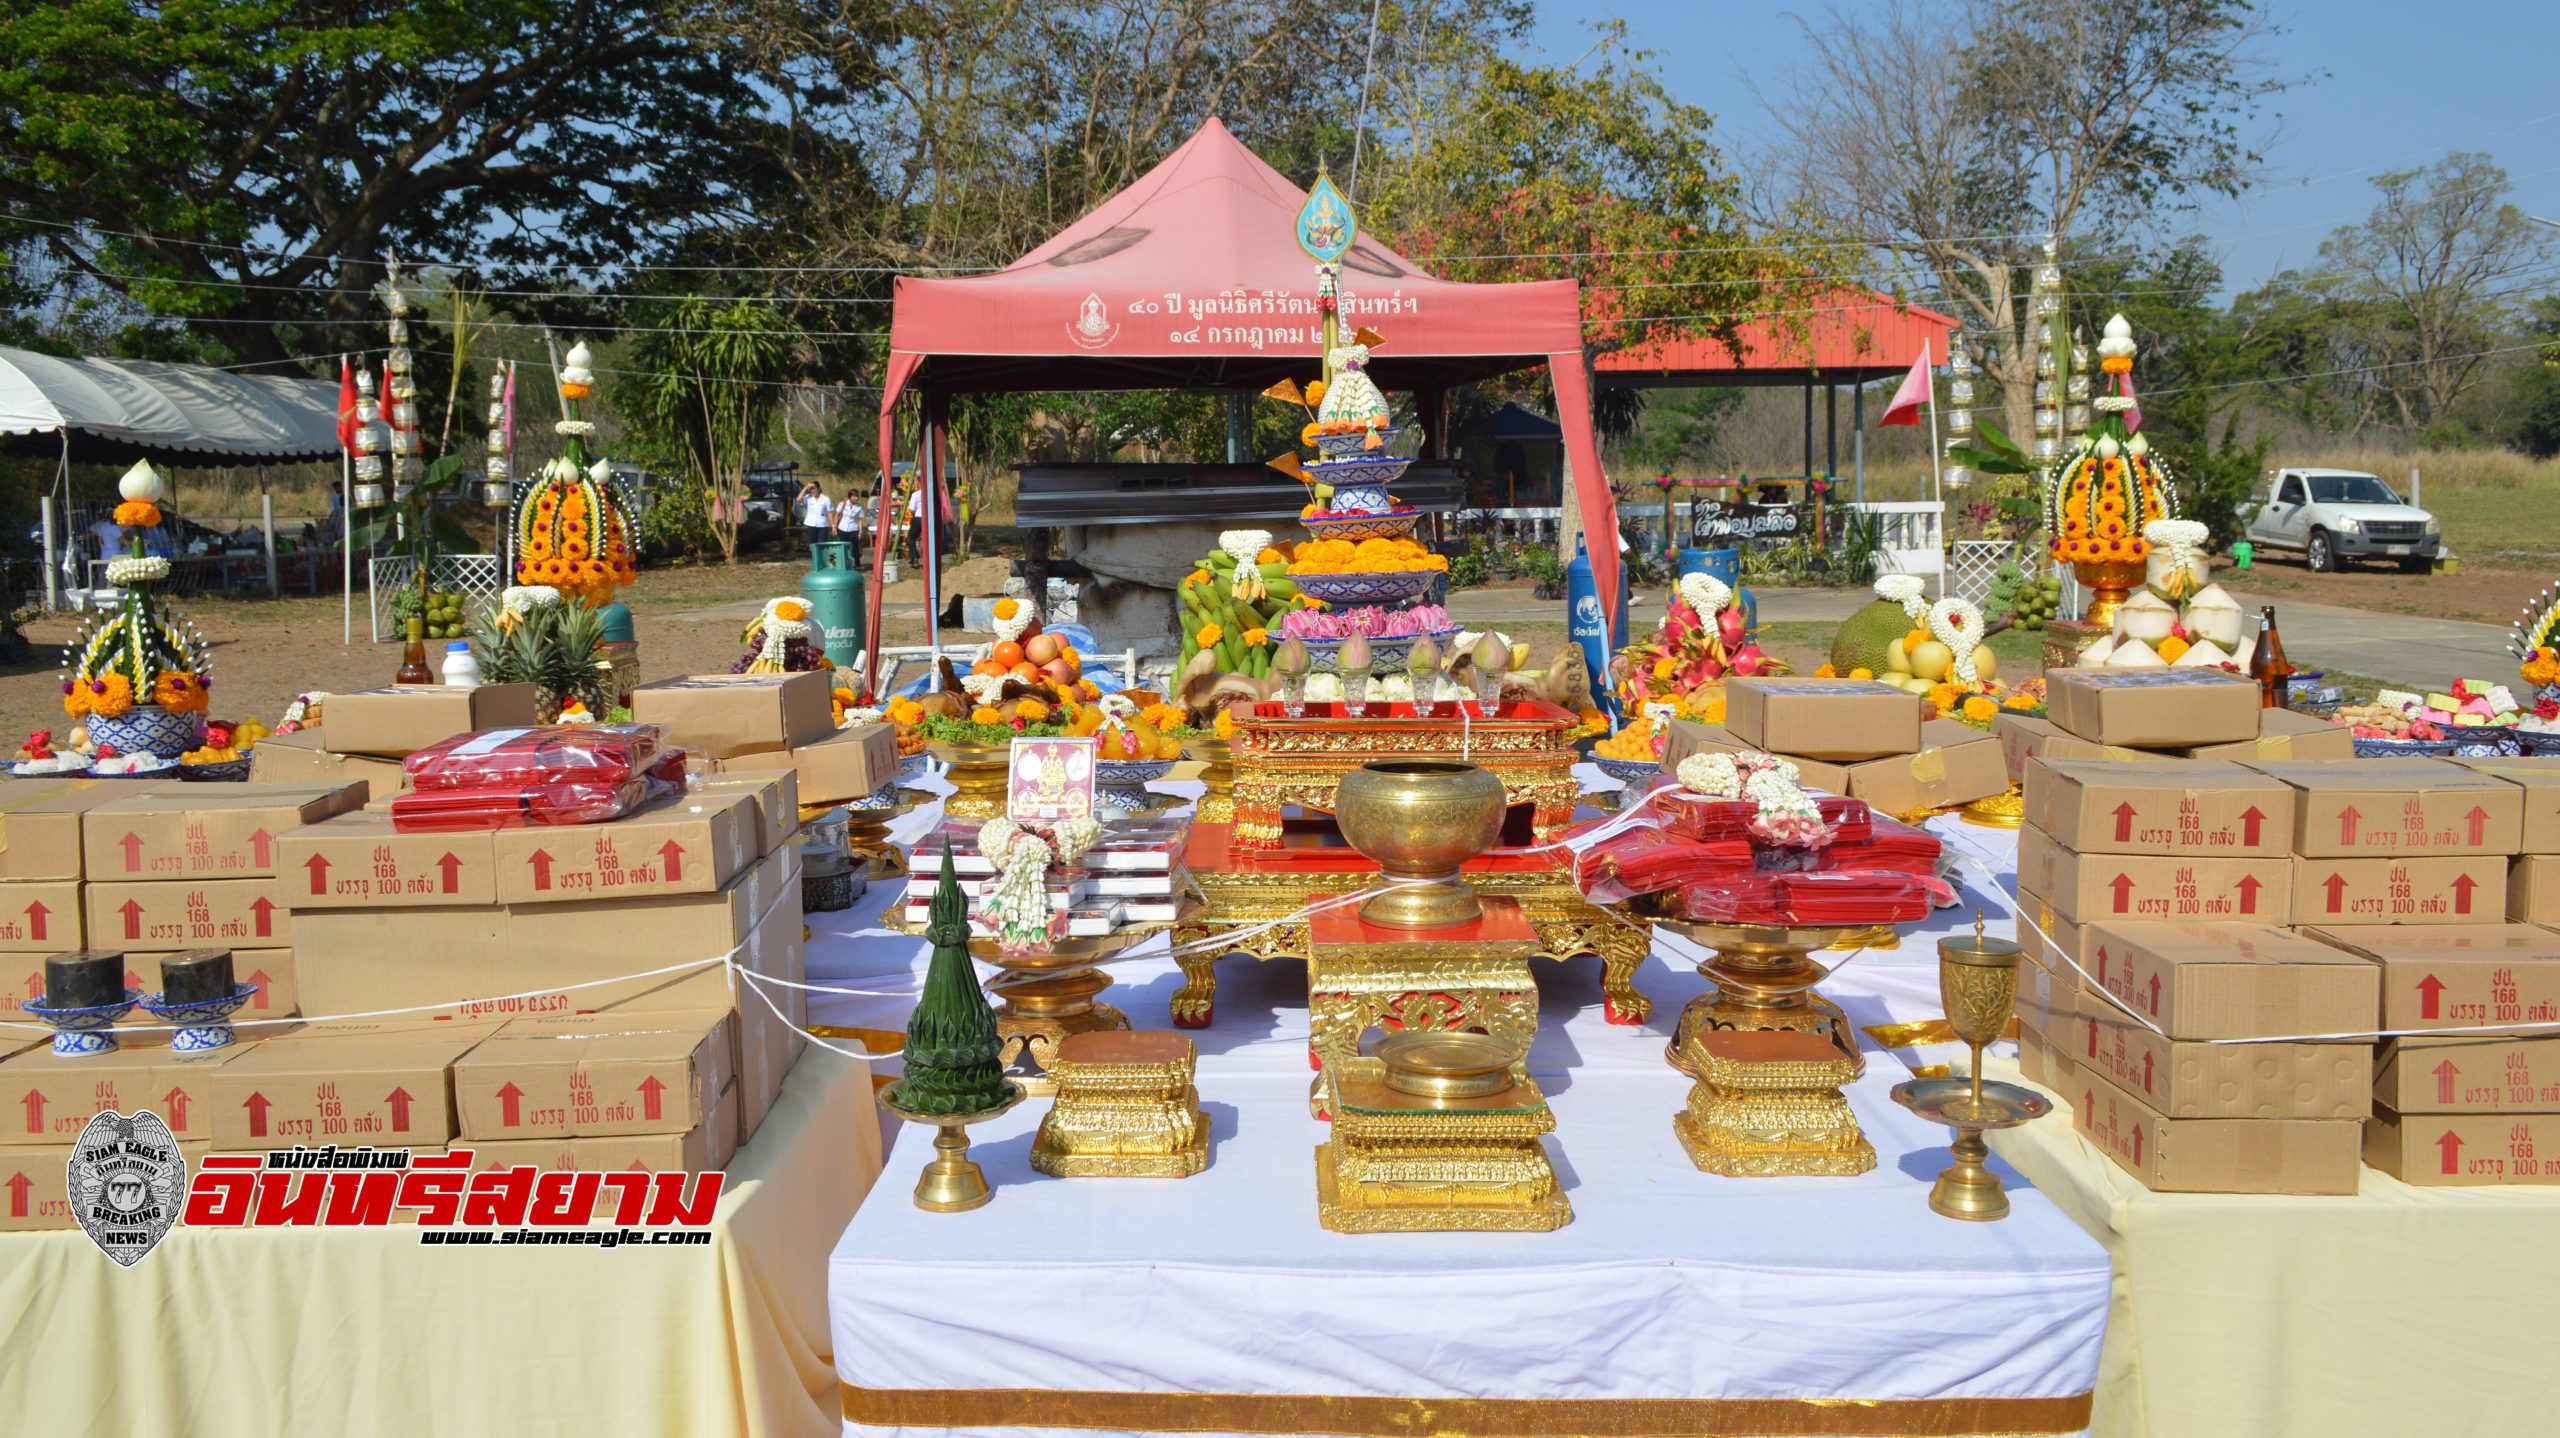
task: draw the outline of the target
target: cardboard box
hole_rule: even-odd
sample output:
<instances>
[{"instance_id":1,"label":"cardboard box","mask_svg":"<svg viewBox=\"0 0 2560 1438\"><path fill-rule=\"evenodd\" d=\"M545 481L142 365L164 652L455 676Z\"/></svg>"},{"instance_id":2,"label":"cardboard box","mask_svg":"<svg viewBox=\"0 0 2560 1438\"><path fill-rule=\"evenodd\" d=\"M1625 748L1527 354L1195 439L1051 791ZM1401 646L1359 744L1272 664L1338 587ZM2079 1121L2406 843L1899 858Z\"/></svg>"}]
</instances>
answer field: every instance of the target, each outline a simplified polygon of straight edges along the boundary
<instances>
[{"instance_id":1,"label":"cardboard box","mask_svg":"<svg viewBox=\"0 0 2560 1438\"><path fill-rule=\"evenodd\" d=\"M2026 820L2074 852L2211 856L2287 854L2294 832L2294 791L2286 784L2238 764L2201 761L2170 763L2038 759L2030 763L2023 786Z\"/></svg>"},{"instance_id":2,"label":"cardboard box","mask_svg":"<svg viewBox=\"0 0 2560 1438\"><path fill-rule=\"evenodd\" d=\"M0 1145L69 1145L96 1113L112 1110L129 1115L145 1109L159 1115L181 1142L211 1139L219 1100L213 1091L214 1081L227 1066L263 1045L245 1036L232 1047L178 1059L166 1046L124 1045L107 1053L69 1057L54 1056L48 1043L37 1044L0 1061Z\"/></svg>"},{"instance_id":3,"label":"cardboard box","mask_svg":"<svg viewBox=\"0 0 2560 1438\"><path fill-rule=\"evenodd\" d=\"M529 1164L540 1170L570 1172L710 1172L724 1169L744 1141L739 1130L740 1094L734 1085L710 1105L706 1121L685 1133L483 1141L470 1142L473 1172ZM621 1201L621 1190L608 1186L599 1190L596 1221L612 1221Z\"/></svg>"},{"instance_id":4,"label":"cardboard box","mask_svg":"<svg viewBox=\"0 0 2560 1438\"><path fill-rule=\"evenodd\" d=\"M55 882L19 881L0 883L0 954L56 954L87 948L83 884L76 879ZM71 863L77 868L76 849Z\"/></svg>"},{"instance_id":5,"label":"cardboard box","mask_svg":"<svg viewBox=\"0 0 2560 1438\"><path fill-rule=\"evenodd\" d=\"M2292 910L2292 878L2285 863L2241 857L2205 857L2074 853L2031 823L2020 831L2017 874L2020 890L2035 892L2067 919L2086 924L2108 919L2201 919L2267 922L2283 920Z\"/></svg>"},{"instance_id":6,"label":"cardboard box","mask_svg":"<svg viewBox=\"0 0 2560 1438\"><path fill-rule=\"evenodd\" d=\"M2376 963L2381 971L2381 1030L2490 1029L2496 1026L2560 1023L2560 933L2530 925L2479 923L2428 927L2396 925L2321 926L2308 933Z\"/></svg>"},{"instance_id":7,"label":"cardboard box","mask_svg":"<svg viewBox=\"0 0 2560 1438\"><path fill-rule=\"evenodd\" d=\"M2401 1115L2429 1113L2560 1113L2560 1033L2540 1037L2510 1038L2455 1035L2386 1039L2375 1063L2374 1098L2380 1105Z\"/></svg>"},{"instance_id":8,"label":"cardboard box","mask_svg":"<svg viewBox=\"0 0 2560 1438\"><path fill-rule=\"evenodd\" d=\"M298 920L297 968L304 1007L319 1015L393 1008L476 1019L593 1012L644 994L659 995L655 1008L743 1007L723 957L734 952L743 965L783 961L773 952L785 935L796 948L801 936L798 846L788 846L749 869L719 894L501 907L309 911Z\"/></svg>"},{"instance_id":9,"label":"cardboard box","mask_svg":"<svg viewBox=\"0 0 2560 1438\"><path fill-rule=\"evenodd\" d=\"M725 773L692 768L687 779L689 792L698 794L743 793L754 803L759 823L758 856L765 855L791 841L800 828L797 771L786 769Z\"/></svg>"},{"instance_id":10,"label":"cardboard box","mask_svg":"<svg viewBox=\"0 0 2560 1438\"><path fill-rule=\"evenodd\" d=\"M807 980L804 931L795 911L775 910L750 938L740 957L747 970L782 982L755 985L757 992L737 992L734 997L739 1028L737 1050L740 1142L750 1141L781 1092L790 1071L808 1046L808 992L798 986ZM684 980L611 1004L606 1011L615 1014L658 1011L701 1004L701 984L694 980Z\"/></svg>"},{"instance_id":11,"label":"cardboard box","mask_svg":"<svg viewBox=\"0 0 2560 1438\"><path fill-rule=\"evenodd\" d=\"M2077 1068L2089 1069L2165 1117L2176 1119L2364 1119L2372 1109L2371 1047L2363 1042L2221 1044L2168 1039L2099 1002L2084 1002L2075 1018L2050 1030Z\"/></svg>"},{"instance_id":12,"label":"cardboard box","mask_svg":"<svg viewBox=\"0 0 2560 1438\"><path fill-rule=\"evenodd\" d=\"M2033 963L2021 963L2018 971L2015 1010L2019 1023L2046 1035L2068 1035L2079 1017L2084 1000L2081 991L2084 986L2078 975L2070 970L2050 970Z\"/></svg>"},{"instance_id":13,"label":"cardboard box","mask_svg":"<svg viewBox=\"0 0 2560 1438\"><path fill-rule=\"evenodd\" d=\"M272 877L281 871L277 858L281 838L299 827L362 808L368 791L360 785L153 784L139 793L90 808L83 822L85 869L90 883L158 880Z\"/></svg>"},{"instance_id":14,"label":"cardboard box","mask_svg":"<svg viewBox=\"0 0 2560 1438\"><path fill-rule=\"evenodd\" d=\"M1920 746L1924 704L1918 695L1880 681L1843 678L1755 677L1728 680L1725 728L1747 747L1824 760L1854 761L1915 752Z\"/></svg>"},{"instance_id":15,"label":"cardboard box","mask_svg":"<svg viewBox=\"0 0 2560 1438\"><path fill-rule=\"evenodd\" d=\"M681 676L639 685L631 694L633 721L661 726L668 742L684 747L692 757L724 760L738 755L781 751L815 743L835 732L831 702L832 672L816 671L790 674L730 674Z\"/></svg>"},{"instance_id":16,"label":"cardboard box","mask_svg":"<svg viewBox=\"0 0 2560 1438\"><path fill-rule=\"evenodd\" d=\"M2365 1127L2364 1158L2374 1168L2413 1187L2560 1185L2560 1114L2494 1116L2468 1115L2402 1115L2385 1112L2378 1113Z\"/></svg>"},{"instance_id":17,"label":"cardboard box","mask_svg":"<svg viewBox=\"0 0 2560 1438\"><path fill-rule=\"evenodd\" d=\"M2525 854L2510 863L2505 914L2511 920L2543 924L2560 923L2560 854Z\"/></svg>"},{"instance_id":18,"label":"cardboard box","mask_svg":"<svg viewBox=\"0 0 2560 1438\"><path fill-rule=\"evenodd\" d=\"M2255 739L2259 735L2262 693L2254 681L2219 670L2152 669L2148 670L2055 670L2048 673L2048 717L2056 726L2084 740L2111 745L2180 748Z\"/></svg>"},{"instance_id":19,"label":"cardboard box","mask_svg":"<svg viewBox=\"0 0 2560 1438\"><path fill-rule=\"evenodd\" d=\"M362 809L288 832L279 843L280 890L295 911L355 908L404 908L495 903L498 899L498 864L492 834L518 831L400 832L387 810Z\"/></svg>"},{"instance_id":20,"label":"cardboard box","mask_svg":"<svg viewBox=\"0 0 2560 1438\"><path fill-rule=\"evenodd\" d=\"M2174 758L2170 753L2097 743L2069 734L2044 717L2005 709L1993 719L1992 736L2000 743L2004 762L2012 781L2022 782L2029 761L2038 758L2061 760L2113 760L2133 763Z\"/></svg>"},{"instance_id":21,"label":"cardboard box","mask_svg":"<svg viewBox=\"0 0 2560 1438\"><path fill-rule=\"evenodd\" d=\"M2121 1168L2154 1191L2330 1195L2354 1194L2360 1185L2362 1124L2352 1120L2171 1118L2156 1112L2081 1065L2074 1064L2065 1097L2072 1106L2075 1127Z\"/></svg>"},{"instance_id":22,"label":"cardboard box","mask_svg":"<svg viewBox=\"0 0 2560 1438\"><path fill-rule=\"evenodd\" d=\"M2007 791L2009 781L1998 743L1991 735L1954 720L1936 719L1921 725L1921 748L1912 752L1850 765L1848 793L1882 812L1897 815L1964 804Z\"/></svg>"},{"instance_id":23,"label":"cardboard box","mask_svg":"<svg viewBox=\"0 0 2560 1438\"><path fill-rule=\"evenodd\" d=\"M735 1071L732 1012L721 1009L651 1013L633 1011L511 1020L454 1066L453 1085L461 1133L471 1140L690 1132L704 1124Z\"/></svg>"},{"instance_id":24,"label":"cardboard box","mask_svg":"<svg viewBox=\"0 0 2560 1438\"><path fill-rule=\"evenodd\" d=\"M624 818L601 823L499 829L491 835L498 902L515 905L719 891L760 857L763 822L752 793L707 791L663 798Z\"/></svg>"},{"instance_id":25,"label":"cardboard box","mask_svg":"<svg viewBox=\"0 0 2560 1438\"><path fill-rule=\"evenodd\" d=\"M320 727L261 738L251 751L251 782L257 784L317 783L322 784L361 783L367 788L367 802L380 802L410 790L405 769L397 759L368 755L331 753L323 745Z\"/></svg>"},{"instance_id":26,"label":"cardboard box","mask_svg":"<svg viewBox=\"0 0 2560 1438\"><path fill-rule=\"evenodd\" d=\"M2097 947L2090 981L2171 1037L2188 1040L2370 1033L2379 1008L2378 977L2371 966L2332 946L2273 926L2235 923L2108 922L2093 925ZM2083 1012L2106 1012L2095 1005L2082 1005Z\"/></svg>"},{"instance_id":27,"label":"cardboard box","mask_svg":"<svg viewBox=\"0 0 2560 1438\"><path fill-rule=\"evenodd\" d=\"M718 762L721 773L733 775L789 770L796 774L798 801L807 804L836 804L867 796L895 778L899 765L894 728L885 724L868 724L837 731L822 740L780 751L727 756Z\"/></svg>"},{"instance_id":28,"label":"cardboard box","mask_svg":"<svg viewBox=\"0 0 2560 1438\"><path fill-rule=\"evenodd\" d=\"M2260 731L2257 739L2188 747L2182 753L2191 759L2332 762L2355 758L2352 729L2316 716L2283 709L2261 709Z\"/></svg>"},{"instance_id":29,"label":"cardboard box","mask_svg":"<svg viewBox=\"0 0 2560 1438\"><path fill-rule=\"evenodd\" d=\"M84 893L89 939L97 946L169 951L195 947L292 947L292 917L283 881L273 878L236 879L179 880L87 885Z\"/></svg>"},{"instance_id":30,"label":"cardboard box","mask_svg":"<svg viewBox=\"0 0 2560 1438\"><path fill-rule=\"evenodd\" d=\"M211 1084L215 1143L225 1148L253 1149L297 1143L449 1144L456 1133L449 1073L456 1061L496 1031L498 1024L358 1019L305 1028L268 1039L217 1072Z\"/></svg>"},{"instance_id":31,"label":"cardboard box","mask_svg":"<svg viewBox=\"0 0 2560 1438\"><path fill-rule=\"evenodd\" d=\"M2526 854L2560 854L2560 756L2527 756L2523 757L2462 758L2450 762L2515 785L2523 791L2523 816L2519 851Z\"/></svg>"},{"instance_id":32,"label":"cardboard box","mask_svg":"<svg viewBox=\"0 0 2560 1438\"><path fill-rule=\"evenodd\" d=\"M81 819L90 808L128 796L133 791L130 782L83 779L0 779L0 882L69 881L83 878Z\"/></svg>"},{"instance_id":33,"label":"cardboard box","mask_svg":"<svg viewBox=\"0 0 2560 1438\"><path fill-rule=\"evenodd\" d=\"M2094 941L2087 926L2061 916L2043 896L2023 890L2017 895L2015 939L2029 964L2058 975L2071 975L2076 983L2080 970L2094 971Z\"/></svg>"},{"instance_id":34,"label":"cardboard box","mask_svg":"<svg viewBox=\"0 0 2560 1438\"><path fill-rule=\"evenodd\" d=\"M464 732L529 727L539 725L539 690L532 684L497 684L463 688L435 684L399 685L330 695L325 702L320 730L323 747L330 753L402 757Z\"/></svg>"},{"instance_id":35,"label":"cardboard box","mask_svg":"<svg viewBox=\"0 0 2560 1438\"><path fill-rule=\"evenodd\" d=\"M2297 858L2292 861L2292 922L2299 925L2388 923L2414 925L2492 922L2506 913L2507 859L2493 855L2392 858Z\"/></svg>"},{"instance_id":36,"label":"cardboard box","mask_svg":"<svg viewBox=\"0 0 2560 1438\"><path fill-rule=\"evenodd\" d=\"M2047 1089L2055 1089L2052 1070L2047 1060L2048 1045L2040 1033L2022 1023L2019 1032L2019 1069L2028 1082Z\"/></svg>"},{"instance_id":37,"label":"cardboard box","mask_svg":"<svg viewBox=\"0 0 2560 1438\"><path fill-rule=\"evenodd\" d=\"M68 1189L68 1148L27 1148L0 1149L0 1233L75 1229L79 1227ZM191 1176L212 1148L209 1142L178 1143L177 1150Z\"/></svg>"},{"instance_id":38,"label":"cardboard box","mask_svg":"<svg viewBox=\"0 0 2560 1438\"><path fill-rule=\"evenodd\" d=\"M2345 765L2292 762L2257 762L2250 765L2298 790L2294 852L2309 857L2361 857L2403 855L2512 855L2520 851L2524 791L2515 784L2446 759L2368 759Z\"/></svg>"},{"instance_id":39,"label":"cardboard box","mask_svg":"<svg viewBox=\"0 0 2560 1438\"><path fill-rule=\"evenodd\" d=\"M1757 747L1740 742L1725 727L1692 720L1676 720L1671 722L1662 765L1665 770L1675 770L1679 762L1694 753L1737 753ZM1844 796L1850 793L1853 769L1847 765L1789 756L1798 768L1804 788Z\"/></svg>"}]
</instances>

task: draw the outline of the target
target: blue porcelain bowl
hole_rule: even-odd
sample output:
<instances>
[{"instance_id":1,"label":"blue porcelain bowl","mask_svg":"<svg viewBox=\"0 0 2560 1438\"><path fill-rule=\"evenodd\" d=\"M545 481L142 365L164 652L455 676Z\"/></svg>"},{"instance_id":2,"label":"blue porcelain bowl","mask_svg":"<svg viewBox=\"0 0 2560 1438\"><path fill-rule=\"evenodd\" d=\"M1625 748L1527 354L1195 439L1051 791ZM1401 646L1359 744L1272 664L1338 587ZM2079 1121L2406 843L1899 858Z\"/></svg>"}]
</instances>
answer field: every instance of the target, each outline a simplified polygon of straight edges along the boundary
<instances>
[{"instance_id":1,"label":"blue porcelain bowl","mask_svg":"<svg viewBox=\"0 0 2560 1438\"><path fill-rule=\"evenodd\" d=\"M2517 730L2517 737L2521 754L2539 756L2560 755L2560 731L2543 731Z\"/></svg>"},{"instance_id":2,"label":"blue porcelain bowl","mask_svg":"<svg viewBox=\"0 0 2560 1438\"><path fill-rule=\"evenodd\" d=\"M87 715L86 724L91 745L102 748L111 746L120 754L147 753L174 758L200 745L204 721L200 715L175 713L153 705L138 705L117 716Z\"/></svg>"},{"instance_id":3,"label":"blue porcelain bowl","mask_svg":"<svg viewBox=\"0 0 2560 1438\"><path fill-rule=\"evenodd\" d=\"M1414 571L1374 573L1312 574L1292 576L1301 592L1329 604L1358 604L1389 603L1412 598L1427 591L1438 576L1438 571Z\"/></svg>"},{"instance_id":4,"label":"blue porcelain bowl","mask_svg":"<svg viewBox=\"0 0 2560 1438\"><path fill-rule=\"evenodd\" d=\"M2449 757L2455 754L2455 744L2449 740L2378 739L2358 736L2353 741L2356 757Z\"/></svg>"},{"instance_id":5,"label":"blue porcelain bowl","mask_svg":"<svg viewBox=\"0 0 2560 1438\"><path fill-rule=\"evenodd\" d=\"M1354 542L1372 538L1394 538L1407 536L1414 528L1421 512L1416 509L1406 508L1380 513L1335 513L1302 520L1303 524L1316 539L1337 539Z\"/></svg>"},{"instance_id":6,"label":"blue porcelain bowl","mask_svg":"<svg viewBox=\"0 0 2560 1438\"><path fill-rule=\"evenodd\" d=\"M2453 730L2450 739L2455 757L2504 757L2520 755L2524 752L2518 731L2510 726L2475 726Z\"/></svg>"},{"instance_id":7,"label":"blue porcelain bowl","mask_svg":"<svg viewBox=\"0 0 2560 1438\"><path fill-rule=\"evenodd\" d=\"M1167 775L1175 761L1159 760L1097 759L1095 768L1097 786L1116 788L1138 788Z\"/></svg>"},{"instance_id":8,"label":"blue porcelain bowl","mask_svg":"<svg viewBox=\"0 0 2560 1438\"><path fill-rule=\"evenodd\" d=\"M1658 761L1643 761L1609 757L1595 754L1591 760L1604 774L1627 785L1642 783L1657 773L1660 768Z\"/></svg>"},{"instance_id":9,"label":"blue porcelain bowl","mask_svg":"<svg viewBox=\"0 0 2560 1438\"><path fill-rule=\"evenodd\" d=\"M1377 452L1365 449L1368 432L1354 431L1349 433L1317 435L1315 445L1320 453L1330 458L1354 457ZM1386 428L1375 431L1381 441L1381 447L1391 447L1402 431L1398 428Z\"/></svg>"},{"instance_id":10,"label":"blue porcelain bowl","mask_svg":"<svg viewBox=\"0 0 2560 1438\"><path fill-rule=\"evenodd\" d=\"M1410 457L1388 457L1381 453L1365 457L1324 460L1306 464L1303 469L1312 480L1335 486L1337 507L1341 505L1340 493L1357 488L1382 488L1401 476L1414 462Z\"/></svg>"}]
</instances>

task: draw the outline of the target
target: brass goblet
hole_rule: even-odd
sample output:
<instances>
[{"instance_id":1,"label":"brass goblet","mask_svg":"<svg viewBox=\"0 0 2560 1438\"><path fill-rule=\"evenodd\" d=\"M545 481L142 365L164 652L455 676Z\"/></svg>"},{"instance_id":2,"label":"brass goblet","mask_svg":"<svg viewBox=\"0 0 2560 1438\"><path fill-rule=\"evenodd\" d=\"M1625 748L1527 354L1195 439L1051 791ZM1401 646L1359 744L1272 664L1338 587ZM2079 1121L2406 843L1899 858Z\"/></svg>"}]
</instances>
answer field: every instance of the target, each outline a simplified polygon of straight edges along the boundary
<instances>
[{"instance_id":1,"label":"brass goblet","mask_svg":"<svg viewBox=\"0 0 2560 1438\"><path fill-rule=\"evenodd\" d=\"M1985 1082L1981 1073L1982 1048L2005 1034L2014 1010L2020 949L2016 944L1984 935L1982 918L1977 914L1974 932L1939 941L1941 993L1950 1030L1971 1049L1970 1077L1914 1080L1896 1087L1892 1097L1921 1117L1956 1128L1951 1166L1937 1177L1929 1201L1934 1212L1963 1221L1989 1221L2005 1217L2010 1210L2002 1183L1987 1165L1986 1130L2018 1126L2050 1110L2049 1101L2018 1085Z\"/></svg>"}]
</instances>

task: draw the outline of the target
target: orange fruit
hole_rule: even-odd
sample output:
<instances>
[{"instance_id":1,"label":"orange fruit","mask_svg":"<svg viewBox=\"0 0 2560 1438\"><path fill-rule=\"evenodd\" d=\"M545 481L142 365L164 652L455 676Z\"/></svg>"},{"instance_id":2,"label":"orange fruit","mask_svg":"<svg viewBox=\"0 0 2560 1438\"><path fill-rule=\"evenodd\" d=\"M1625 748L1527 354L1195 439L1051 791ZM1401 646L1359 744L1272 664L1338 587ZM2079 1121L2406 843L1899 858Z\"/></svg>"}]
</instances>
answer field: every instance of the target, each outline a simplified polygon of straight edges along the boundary
<instances>
[{"instance_id":1,"label":"orange fruit","mask_svg":"<svg viewBox=\"0 0 2560 1438\"><path fill-rule=\"evenodd\" d=\"M1015 666L1026 662L1023 647L1017 642L1008 640L999 642L994 647L989 659L1003 671L1011 671Z\"/></svg>"},{"instance_id":2,"label":"orange fruit","mask_svg":"<svg viewBox=\"0 0 2560 1438\"><path fill-rule=\"evenodd\" d=\"M972 667L971 672L974 677L1001 677L1008 672L1007 667L991 659L984 659L976 662Z\"/></svg>"},{"instance_id":3,"label":"orange fruit","mask_svg":"<svg viewBox=\"0 0 2560 1438\"><path fill-rule=\"evenodd\" d=\"M1040 670L1026 661L1013 665L1008 672L1011 677L1024 683L1037 685L1043 682L1043 676Z\"/></svg>"}]
</instances>

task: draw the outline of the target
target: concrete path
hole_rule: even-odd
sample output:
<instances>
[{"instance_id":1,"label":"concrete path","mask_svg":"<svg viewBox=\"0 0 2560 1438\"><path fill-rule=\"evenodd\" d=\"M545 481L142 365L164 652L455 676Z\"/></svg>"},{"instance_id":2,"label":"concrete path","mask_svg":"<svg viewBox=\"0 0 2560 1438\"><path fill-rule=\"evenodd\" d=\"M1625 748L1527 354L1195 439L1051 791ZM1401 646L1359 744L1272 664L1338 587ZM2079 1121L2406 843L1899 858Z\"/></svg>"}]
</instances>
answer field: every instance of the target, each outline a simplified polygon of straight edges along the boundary
<instances>
[{"instance_id":1,"label":"concrete path","mask_svg":"<svg viewBox=\"0 0 2560 1438\"><path fill-rule=\"evenodd\" d=\"M2276 603L2279 629L2288 659L2299 669L2319 669L2363 675L2412 687L2443 688L2456 678L2515 684L2517 659L2508 651L2506 628L2484 624L2360 610L2293 600ZM2234 597L2252 617L2266 601L2235 589Z\"/></svg>"}]
</instances>

